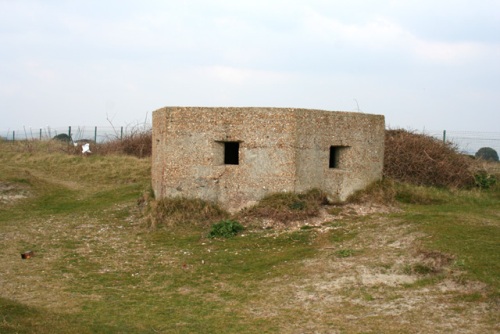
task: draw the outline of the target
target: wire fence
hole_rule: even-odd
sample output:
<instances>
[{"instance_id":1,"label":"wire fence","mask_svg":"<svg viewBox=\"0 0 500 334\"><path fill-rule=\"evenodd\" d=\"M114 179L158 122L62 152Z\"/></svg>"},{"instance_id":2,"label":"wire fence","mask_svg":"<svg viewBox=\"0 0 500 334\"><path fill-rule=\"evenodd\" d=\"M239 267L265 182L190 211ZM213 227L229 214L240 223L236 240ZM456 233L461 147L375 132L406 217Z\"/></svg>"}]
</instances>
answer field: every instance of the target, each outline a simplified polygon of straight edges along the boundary
<instances>
[{"instance_id":1,"label":"wire fence","mask_svg":"<svg viewBox=\"0 0 500 334\"><path fill-rule=\"evenodd\" d=\"M112 140L121 139L129 135L140 132L149 131L151 127L150 123L138 126L117 127L109 126L73 126L63 127L27 128L13 130L11 129L0 131L0 139L11 141L32 140L48 140L56 138L69 139L75 142L80 141L86 141L100 143Z\"/></svg>"},{"instance_id":2,"label":"wire fence","mask_svg":"<svg viewBox=\"0 0 500 334\"><path fill-rule=\"evenodd\" d=\"M98 143L119 139L132 134L143 131L149 131L151 128L151 124L142 124L139 126L116 127L110 126L70 126L66 127L26 128L14 130L11 129L2 131L0 129L0 138L6 140L45 140L52 139L59 135L66 135L74 141L92 141ZM457 131L439 130L423 131L422 133L444 141L453 143L457 147L459 151L465 154L474 155L481 147L492 147L495 151L500 152L500 132Z\"/></svg>"},{"instance_id":3,"label":"wire fence","mask_svg":"<svg viewBox=\"0 0 500 334\"><path fill-rule=\"evenodd\" d=\"M467 131L452 131L443 130L439 131L428 131L422 132L425 134L455 145L461 153L473 155L482 147L489 147L494 149L495 151L500 152L500 132L489 132Z\"/></svg>"}]
</instances>

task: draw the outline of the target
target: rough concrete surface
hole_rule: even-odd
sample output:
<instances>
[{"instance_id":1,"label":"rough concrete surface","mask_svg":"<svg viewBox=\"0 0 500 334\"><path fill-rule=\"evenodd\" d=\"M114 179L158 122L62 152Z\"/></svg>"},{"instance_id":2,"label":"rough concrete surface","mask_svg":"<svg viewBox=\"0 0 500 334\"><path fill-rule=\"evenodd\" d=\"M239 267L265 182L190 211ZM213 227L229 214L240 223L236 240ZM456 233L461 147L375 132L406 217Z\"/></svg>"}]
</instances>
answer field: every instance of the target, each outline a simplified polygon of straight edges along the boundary
<instances>
[{"instance_id":1,"label":"rough concrete surface","mask_svg":"<svg viewBox=\"0 0 500 334\"><path fill-rule=\"evenodd\" d=\"M153 112L153 151L152 174L153 189L157 198L182 196L217 202L226 209L235 211L252 204L268 194L278 192L300 192L315 188L323 190L335 200L343 200L355 191L365 187L382 176L385 126L383 116L358 113L303 109L281 108L187 107L164 107Z\"/></svg>"}]
</instances>

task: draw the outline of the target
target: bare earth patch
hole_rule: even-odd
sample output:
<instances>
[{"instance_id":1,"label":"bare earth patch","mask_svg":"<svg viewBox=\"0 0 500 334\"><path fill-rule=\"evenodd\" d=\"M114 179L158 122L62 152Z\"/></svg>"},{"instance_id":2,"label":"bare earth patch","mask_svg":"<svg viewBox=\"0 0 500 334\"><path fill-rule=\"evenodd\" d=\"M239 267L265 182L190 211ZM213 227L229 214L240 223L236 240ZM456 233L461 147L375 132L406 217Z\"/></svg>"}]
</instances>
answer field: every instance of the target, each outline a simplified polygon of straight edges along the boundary
<instances>
[{"instance_id":1,"label":"bare earth patch","mask_svg":"<svg viewBox=\"0 0 500 334\"><path fill-rule=\"evenodd\" d=\"M22 199L29 197L30 193L29 186L10 182L0 181L0 204L10 204Z\"/></svg>"},{"instance_id":2,"label":"bare earth patch","mask_svg":"<svg viewBox=\"0 0 500 334\"><path fill-rule=\"evenodd\" d=\"M411 226L380 215L370 216L368 220L351 221L341 226L325 226L333 217L324 216L308 223L322 227L317 229L318 237L336 229L357 233L354 238L327 242L318 257L302 262L300 275L283 277L262 284L262 299L254 301L247 309L249 316L268 318L282 318L283 332L294 333L312 332L317 333L451 333L492 333L500 330L500 306L484 301L467 302L467 296L480 296L486 293L486 286L482 283L463 280L459 269L454 265L453 258L446 254L422 251L419 242L425 235L415 232ZM365 212L373 213L373 209L356 206L347 206L358 214ZM301 317L294 315L300 309Z\"/></svg>"}]
</instances>

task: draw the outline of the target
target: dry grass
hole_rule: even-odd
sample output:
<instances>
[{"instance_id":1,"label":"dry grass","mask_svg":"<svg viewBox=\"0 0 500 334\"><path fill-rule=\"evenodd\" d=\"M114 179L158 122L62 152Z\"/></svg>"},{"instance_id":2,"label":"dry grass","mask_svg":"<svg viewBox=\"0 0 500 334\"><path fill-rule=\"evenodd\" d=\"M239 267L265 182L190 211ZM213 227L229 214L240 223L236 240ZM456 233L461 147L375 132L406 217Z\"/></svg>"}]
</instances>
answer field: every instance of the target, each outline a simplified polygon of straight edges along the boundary
<instances>
[{"instance_id":1,"label":"dry grass","mask_svg":"<svg viewBox=\"0 0 500 334\"><path fill-rule=\"evenodd\" d=\"M134 131L121 139L116 139L108 141L98 145L97 145L96 153L106 155L109 154L123 154L128 155L135 156L139 158L150 157L152 153L152 135L151 130L147 129L149 130Z\"/></svg>"},{"instance_id":2,"label":"dry grass","mask_svg":"<svg viewBox=\"0 0 500 334\"><path fill-rule=\"evenodd\" d=\"M391 179L386 179L374 182L366 188L356 192L350 196L347 200L348 203L373 203L382 204L388 206L396 205L395 204L397 193L397 186L395 181Z\"/></svg>"},{"instance_id":3,"label":"dry grass","mask_svg":"<svg viewBox=\"0 0 500 334\"><path fill-rule=\"evenodd\" d=\"M173 226L183 224L194 224L204 226L208 226L218 221L229 217L228 213L215 204L198 199L188 199L179 197L177 198L166 198L159 200L150 200L147 209L147 215L148 225L153 228L164 226Z\"/></svg>"},{"instance_id":4,"label":"dry grass","mask_svg":"<svg viewBox=\"0 0 500 334\"><path fill-rule=\"evenodd\" d=\"M256 218L273 220L278 223L286 224L293 221L302 220L309 218L318 216L322 205L326 204L326 195L320 190L314 189L304 193L277 193L269 195L260 200L258 204L242 211L239 216L247 220Z\"/></svg>"},{"instance_id":5,"label":"dry grass","mask_svg":"<svg viewBox=\"0 0 500 334\"><path fill-rule=\"evenodd\" d=\"M21 140L13 142L11 141L0 141L2 151L7 151L19 153L27 153L32 154L45 152L46 153L63 153L71 155L82 155L82 144L89 143L90 147L91 153L86 155L125 155L134 156L140 158L146 158L151 156L152 152L152 134L150 129L138 129L130 132L122 138L113 138L101 143L96 143L91 140L82 140L75 143L53 139L49 140Z\"/></svg>"}]
</instances>

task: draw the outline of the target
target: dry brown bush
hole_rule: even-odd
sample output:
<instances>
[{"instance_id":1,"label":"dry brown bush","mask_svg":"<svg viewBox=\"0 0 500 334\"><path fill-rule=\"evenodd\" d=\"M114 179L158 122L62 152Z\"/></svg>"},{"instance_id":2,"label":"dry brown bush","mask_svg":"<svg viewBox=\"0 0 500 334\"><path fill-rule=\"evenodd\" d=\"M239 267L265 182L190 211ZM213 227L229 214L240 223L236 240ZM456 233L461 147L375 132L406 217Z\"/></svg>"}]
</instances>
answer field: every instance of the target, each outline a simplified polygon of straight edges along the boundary
<instances>
[{"instance_id":1,"label":"dry brown bush","mask_svg":"<svg viewBox=\"0 0 500 334\"><path fill-rule=\"evenodd\" d=\"M425 186L433 186L451 188L465 188L474 186L473 166L474 160L469 157L459 153L454 145L450 143L445 143L433 137L401 129L395 130L387 130L385 141L384 176L399 181Z\"/></svg>"},{"instance_id":2,"label":"dry brown bush","mask_svg":"<svg viewBox=\"0 0 500 334\"><path fill-rule=\"evenodd\" d=\"M144 130L135 131L121 139L117 138L97 145L96 149L96 153L105 155L108 154L123 154L135 156L139 158L149 157L152 153L152 133L150 129Z\"/></svg>"}]
</instances>

